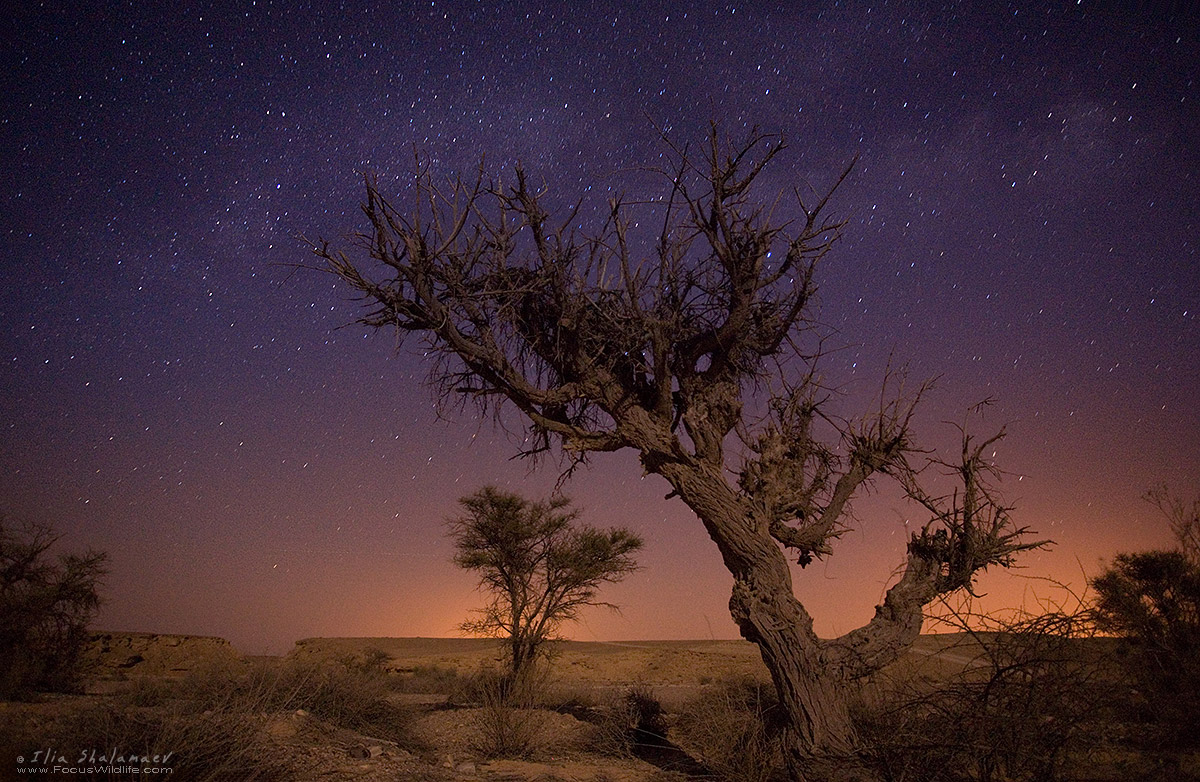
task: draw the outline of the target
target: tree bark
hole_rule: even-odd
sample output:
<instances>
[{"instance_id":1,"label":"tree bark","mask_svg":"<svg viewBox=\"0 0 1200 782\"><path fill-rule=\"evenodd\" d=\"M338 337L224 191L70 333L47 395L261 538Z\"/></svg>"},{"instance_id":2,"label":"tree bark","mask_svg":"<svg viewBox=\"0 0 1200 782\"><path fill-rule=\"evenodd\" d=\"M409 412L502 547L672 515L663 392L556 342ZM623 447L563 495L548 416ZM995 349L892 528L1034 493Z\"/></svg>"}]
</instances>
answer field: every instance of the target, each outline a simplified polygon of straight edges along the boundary
<instances>
[{"instance_id":1,"label":"tree bark","mask_svg":"<svg viewBox=\"0 0 1200 782\"><path fill-rule=\"evenodd\" d=\"M756 644L773 680L785 717L785 730L782 740L789 777L797 782L828 778L830 768L848 763L856 744L856 735L849 713L844 682L827 670L822 661L820 641L810 631L811 623L794 621L798 602L791 598L791 583L786 560L777 548L773 557L783 562L757 567L736 577L730 602L730 610L744 638ZM781 601L774 596L786 595Z\"/></svg>"},{"instance_id":2,"label":"tree bark","mask_svg":"<svg viewBox=\"0 0 1200 782\"><path fill-rule=\"evenodd\" d=\"M850 770L856 738L846 699L846 683L823 663L823 643L812 630L812 619L793 594L791 573L786 556L768 532L766 524L755 520L746 504L721 476L703 464L652 460L657 471L664 476L703 522L735 580L729 607L743 637L756 645L773 680L785 718L783 745L789 777L796 782L832 779L831 769Z\"/></svg>"}]
</instances>

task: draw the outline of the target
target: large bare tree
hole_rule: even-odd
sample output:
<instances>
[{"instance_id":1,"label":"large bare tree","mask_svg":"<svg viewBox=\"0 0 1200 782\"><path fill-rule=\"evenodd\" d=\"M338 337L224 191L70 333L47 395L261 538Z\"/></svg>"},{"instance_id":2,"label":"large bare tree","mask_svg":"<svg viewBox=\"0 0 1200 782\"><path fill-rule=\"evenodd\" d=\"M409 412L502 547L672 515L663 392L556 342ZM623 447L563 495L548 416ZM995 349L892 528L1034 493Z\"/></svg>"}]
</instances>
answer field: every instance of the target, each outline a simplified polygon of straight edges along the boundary
<instances>
[{"instance_id":1,"label":"large bare tree","mask_svg":"<svg viewBox=\"0 0 1200 782\"><path fill-rule=\"evenodd\" d=\"M508 183L488 181L484 175L442 183L418 161L414 179L415 204L399 209L368 175L364 211L370 226L345 249L318 240L312 250L368 304L363 325L417 335L429 355L434 394L443 400L465 396L494 411L510 402L528 421L527 453L560 446L574 466L590 453L632 449L647 472L662 476L704 525L735 582L728 607L744 638L758 645L787 713L787 768L795 780L827 776L854 752L855 737L846 703L848 685L896 659L919 636L925 605L941 594L970 586L975 573L991 565L1009 565L1015 553L1032 546L990 492L992 438L980 443L963 432L962 452L952 460L957 487L949 492L924 491L910 427L916 397L883 395L871 414L850 420L834 417L815 371L814 273L845 225L825 217L829 198L850 170L823 196L807 200L797 193L793 220L776 218L779 199L762 193L762 174L784 148L783 140L754 131L742 143L727 145L715 128L699 153L670 145L662 197L650 205L611 200L591 233L580 230L580 206L553 218L545 188L534 185L518 165ZM835 640L815 635L811 616L793 594L789 557L803 565L831 553L831 544L847 529L851 501L879 476L889 476L930 513L930 521L908 541L906 558L870 623Z\"/></svg>"}]
</instances>

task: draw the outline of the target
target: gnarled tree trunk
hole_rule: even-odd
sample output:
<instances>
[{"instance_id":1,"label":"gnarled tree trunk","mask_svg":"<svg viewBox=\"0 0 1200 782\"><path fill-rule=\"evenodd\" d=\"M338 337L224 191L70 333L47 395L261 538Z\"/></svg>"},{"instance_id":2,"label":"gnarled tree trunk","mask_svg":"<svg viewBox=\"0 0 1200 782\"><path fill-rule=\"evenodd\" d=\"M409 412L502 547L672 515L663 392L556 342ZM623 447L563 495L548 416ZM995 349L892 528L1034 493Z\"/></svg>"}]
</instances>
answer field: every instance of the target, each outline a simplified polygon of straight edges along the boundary
<instances>
[{"instance_id":1,"label":"gnarled tree trunk","mask_svg":"<svg viewBox=\"0 0 1200 782\"><path fill-rule=\"evenodd\" d=\"M745 639L756 644L771 675L785 718L785 731L782 737L785 760L793 780L821 779L827 775L822 769L850 763L857 741L848 710L846 682L826 670L822 658L820 641L796 617L799 605L794 598L779 596L791 593L790 575L785 562L752 564L746 572L736 574L729 608Z\"/></svg>"},{"instance_id":2,"label":"gnarled tree trunk","mask_svg":"<svg viewBox=\"0 0 1200 782\"><path fill-rule=\"evenodd\" d=\"M649 459L649 463L669 481L688 506L695 510L716 544L735 582L728 607L744 638L757 645L774 684L785 719L783 747L790 777L796 781L828 778L831 767L853 765L852 754L857 742L848 708L846 680L825 665L822 641L814 634L811 618L795 597L788 560L763 523L754 519L744 499L737 495L723 478L698 465Z\"/></svg>"}]
</instances>

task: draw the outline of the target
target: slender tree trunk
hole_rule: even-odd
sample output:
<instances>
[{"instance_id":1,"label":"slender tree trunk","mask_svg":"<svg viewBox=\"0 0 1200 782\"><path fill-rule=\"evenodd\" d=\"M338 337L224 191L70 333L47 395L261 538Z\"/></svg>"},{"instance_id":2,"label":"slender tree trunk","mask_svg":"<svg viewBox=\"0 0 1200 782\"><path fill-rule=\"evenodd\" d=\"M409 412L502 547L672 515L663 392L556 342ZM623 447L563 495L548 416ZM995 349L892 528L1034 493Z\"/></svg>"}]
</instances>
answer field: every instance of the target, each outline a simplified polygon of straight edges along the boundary
<instances>
[{"instance_id":1,"label":"slender tree trunk","mask_svg":"<svg viewBox=\"0 0 1200 782\"><path fill-rule=\"evenodd\" d=\"M527 641L518 635L510 639L510 654L511 658L509 668L500 681L501 698L504 703L509 704L524 696L524 687L532 657L527 647Z\"/></svg>"}]
</instances>

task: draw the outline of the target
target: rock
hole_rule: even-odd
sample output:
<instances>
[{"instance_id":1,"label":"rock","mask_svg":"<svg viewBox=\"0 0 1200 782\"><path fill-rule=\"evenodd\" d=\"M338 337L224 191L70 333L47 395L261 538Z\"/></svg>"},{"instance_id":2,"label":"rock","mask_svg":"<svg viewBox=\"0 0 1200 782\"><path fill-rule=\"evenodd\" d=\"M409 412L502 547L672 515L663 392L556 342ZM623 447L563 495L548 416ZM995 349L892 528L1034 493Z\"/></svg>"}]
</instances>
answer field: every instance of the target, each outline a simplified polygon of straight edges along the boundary
<instances>
[{"instance_id":1,"label":"rock","mask_svg":"<svg viewBox=\"0 0 1200 782\"><path fill-rule=\"evenodd\" d=\"M477 770L476 764L469 761L465 761L454 767L454 770L459 773L474 774Z\"/></svg>"},{"instance_id":2,"label":"rock","mask_svg":"<svg viewBox=\"0 0 1200 782\"><path fill-rule=\"evenodd\" d=\"M130 676L157 676L181 674L212 663L237 660L240 656L225 639L213 637L143 633L102 632L94 634L83 656L84 664L90 666L96 679L121 679Z\"/></svg>"}]
</instances>

